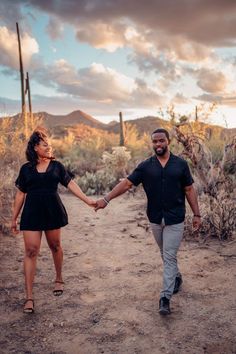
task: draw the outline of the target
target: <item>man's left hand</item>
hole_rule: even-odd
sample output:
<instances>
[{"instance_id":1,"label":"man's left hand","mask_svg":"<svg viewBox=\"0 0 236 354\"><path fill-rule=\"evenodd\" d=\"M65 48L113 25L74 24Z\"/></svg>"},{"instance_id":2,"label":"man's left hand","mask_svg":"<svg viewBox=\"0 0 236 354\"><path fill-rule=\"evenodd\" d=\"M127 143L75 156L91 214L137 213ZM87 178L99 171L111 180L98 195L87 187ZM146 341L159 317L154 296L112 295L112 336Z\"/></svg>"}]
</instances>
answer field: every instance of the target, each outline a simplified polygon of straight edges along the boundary
<instances>
[{"instance_id":1,"label":"man's left hand","mask_svg":"<svg viewBox=\"0 0 236 354\"><path fill-rule=\"evenodd\" d=\"M104 199L100 199L96 201L96 205L95 210L96 211L100 209L104 209L107 205L109 203L106 203Z\"/></svg>"},{"instance_id":2,"label":"man's left hand","mask_svg":"<svg viewBox=\"0 0 236 354\"><path fill-rule=\"evenodd\" d=\"M199 229L201 225L201 217L197 216L193 216L193 222L192 220L193 230L195 231L199 230Z\"/></svg>"}]
</instances>

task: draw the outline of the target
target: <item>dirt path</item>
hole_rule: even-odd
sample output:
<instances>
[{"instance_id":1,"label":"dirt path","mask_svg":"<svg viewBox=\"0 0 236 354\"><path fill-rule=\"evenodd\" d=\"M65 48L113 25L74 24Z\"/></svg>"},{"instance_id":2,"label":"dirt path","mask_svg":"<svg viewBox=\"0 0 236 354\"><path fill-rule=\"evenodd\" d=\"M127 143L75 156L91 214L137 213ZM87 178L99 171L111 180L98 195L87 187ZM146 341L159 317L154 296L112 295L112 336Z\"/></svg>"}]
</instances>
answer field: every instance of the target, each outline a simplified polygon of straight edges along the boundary
<instances>
[{"instance_id":1,"label":"dirt path","mask_svg":"<svg viewBox=\"0 0 236 354\"><path fill-rule=\"evenodd\" d=\"M38 263L38 267L34 292L35 296L35 315L26 315L22 313L24 291L22 267L23 247L22 237L0 236L0 302L0 353L49 354L94 354L98 353L159 354L225 354L236 353L236 330L235 321L236 315L235 290L235 242L223 247L212 241L207 248L201 248L197 242L183 242L179 255L179 264L183 274L184 282L182 291L173 297L171 304L173 314L163 319L158 313L158 304L162 266L157 247L149 230L141 197L126 195L116 199L105 210L95 213L69 194L64 194L63 199L68 211L70 223L63 231L65 293L61 297L55 298L52 293L54 275L51 256L44 239Z\"/></svg>"}]
</instances>

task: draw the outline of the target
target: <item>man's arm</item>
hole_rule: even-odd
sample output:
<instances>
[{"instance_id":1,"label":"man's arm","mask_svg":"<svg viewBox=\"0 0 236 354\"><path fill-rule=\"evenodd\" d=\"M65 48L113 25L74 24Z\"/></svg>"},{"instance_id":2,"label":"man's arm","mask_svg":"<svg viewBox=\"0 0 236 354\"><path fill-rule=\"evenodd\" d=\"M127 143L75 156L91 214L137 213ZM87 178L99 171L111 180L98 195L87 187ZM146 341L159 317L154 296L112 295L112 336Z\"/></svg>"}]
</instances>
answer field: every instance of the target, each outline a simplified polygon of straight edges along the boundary
<instances>
[{"instance_id":1,"label":"man's arm","mask_svg":"<svg viewBox=\"0 0 236 354\"><path fill-rule=\"evenodd\" d=\"M193 212L193 227L194 229L198 229L200 227L201 221L200 211L199 208L197 196L196 192L193 186L194 185L190 185L185 187L185 194L188 202Z\"/></svg>"},{"instance_id":2,"label":"man's arm","mask_svg":"<svg viewBox=\"0 0 236 354\"><path fill-rule=\"evenodd\" d=\"M102 209L106 207L111 200L115 198L124 193L132 187L133 183L126 178L123 180L114 187L103 199L99 199L97 202L97 207L96 205L95 211L96 211L102 208Z\"/></svg>"}]
</instances>

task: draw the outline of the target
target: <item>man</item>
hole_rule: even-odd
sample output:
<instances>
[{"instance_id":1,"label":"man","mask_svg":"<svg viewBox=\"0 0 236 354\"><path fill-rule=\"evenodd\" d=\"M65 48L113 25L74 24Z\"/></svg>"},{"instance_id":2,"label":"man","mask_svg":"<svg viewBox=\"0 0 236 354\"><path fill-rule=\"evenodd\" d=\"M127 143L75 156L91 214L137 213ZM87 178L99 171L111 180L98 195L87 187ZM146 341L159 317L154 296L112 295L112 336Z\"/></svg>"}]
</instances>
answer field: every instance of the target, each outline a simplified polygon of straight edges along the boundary
<instances>
[{"instance_id":1,"label":"man","mask_svg":"<svg viewBox=\"0 0 236 354\"><path fill-rule=\"evenodd\" d=\"M193 186L193 180L187 162L181 158L171 153L169 149L170 140L168 131L160 128L154 131L151 136L153 145L154 155L139 164L135 170L125 179L115 186L104 198L97 201L96 211L101 208L105 208L111 200L122 194L134 185L138 186L141 182L147 196L147 213L155 239L160 249L164 267L163 276L163 288L160 295L159 308L159 314L165 315L170 313L170 300L172 295L178 292L182 283L182 277L177 265L177 253L183 236L185 213L185 195L193 213L193 228L198 229L201 223L201 218L196 193Z\"/></svg>"}]
</instances>

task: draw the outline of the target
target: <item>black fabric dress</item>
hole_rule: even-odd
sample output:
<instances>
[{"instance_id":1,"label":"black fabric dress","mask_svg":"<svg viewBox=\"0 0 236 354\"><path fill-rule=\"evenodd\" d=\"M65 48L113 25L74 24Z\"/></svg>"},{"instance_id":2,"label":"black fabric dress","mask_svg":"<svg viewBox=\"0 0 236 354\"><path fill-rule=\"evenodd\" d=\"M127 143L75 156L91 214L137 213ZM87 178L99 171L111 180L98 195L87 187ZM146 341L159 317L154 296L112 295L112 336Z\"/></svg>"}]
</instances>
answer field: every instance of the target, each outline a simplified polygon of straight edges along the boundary
<instances>
[{"instance_id":1,"label":"black fabric dress","mask_svg":"<svg viewBox=\"0 0 236 354\"><path fill-rule=\"evenodd\" d=\"M20 226L20 230L40 231L57 229L68 224L68 218L66 210L57 192L58 184L60 183L66 187L71 180L71 177L68 173L63 165L59 161L51 160L47 168L46 172L40 172L28 162L23 165L20 170L19 175L15 182L16 186L23 192L26 193L25 201L21 217Z\"/></svg>"}]
</instances>

